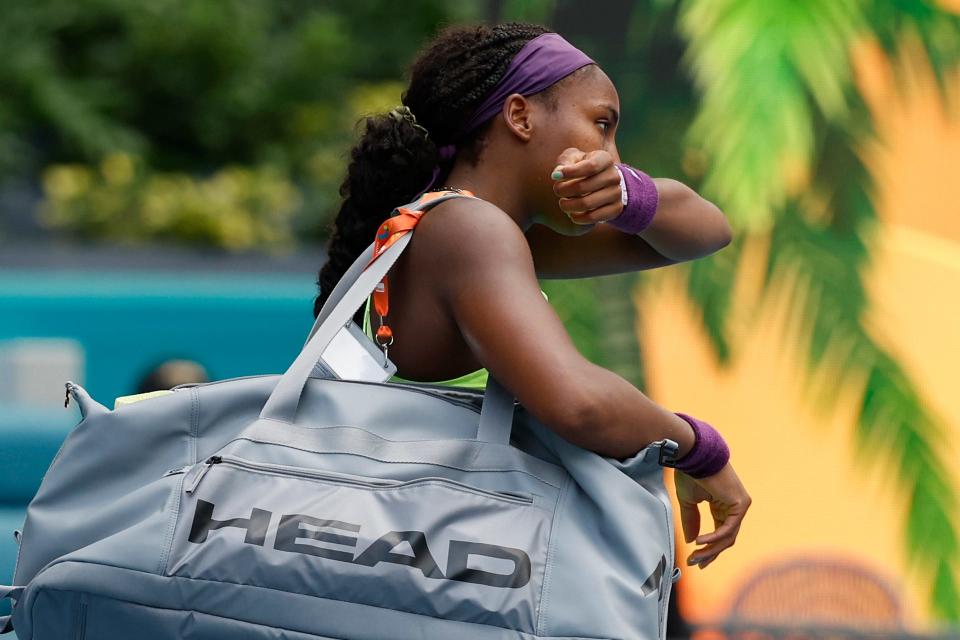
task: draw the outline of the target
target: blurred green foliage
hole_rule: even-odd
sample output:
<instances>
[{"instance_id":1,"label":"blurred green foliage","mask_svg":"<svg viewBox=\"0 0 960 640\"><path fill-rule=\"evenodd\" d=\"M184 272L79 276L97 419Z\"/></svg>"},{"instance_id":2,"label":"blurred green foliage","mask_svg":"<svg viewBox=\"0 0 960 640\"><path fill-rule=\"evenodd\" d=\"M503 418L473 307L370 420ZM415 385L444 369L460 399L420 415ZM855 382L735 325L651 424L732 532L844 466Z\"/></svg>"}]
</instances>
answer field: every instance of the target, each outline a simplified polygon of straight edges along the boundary
<instances>
[{"instance_id":1,"label":"blurred green foliage","mask_svg":"<svg viewBox=\"0 0 960 640\"><path fill-rule=\"evenodd\" d=\"M299 193L286 177L270 166L259 169L228 165L207 178L195 178L182 173L148 173L140 160L122 152L107 155L96 167L80 164L56 164L43 171L43 184L46 200L40 210L41 220L51 227L73 229L79 236L126 242L148 239L171 239L207 246L218 246L231 250L245 250L257 247L281 253L293 248L294 241L290 232L290 219L300 202Z\"/></svg>"},{"instance_id":2,"label":"blurred green foliage","mask_svg":"<svg viewBox=\"0 0 960 640\"><path fill-rule=\"evenodd\" d=\"M0 166L0 180L42 178L46 201L41 221L88 236L135 239L160 237L210 243L230 249L252 246L281 248L292 239L320 239L325 235L356 122L363 115L398 105L407 63L442 22L470 18L471 6L439 0L384 1L232 0L85 0L42 0L28 3L4 3L0 32ZM130 182L119 185L110 181L108 166L135 165Z\"/></svg>"}]
</instances>

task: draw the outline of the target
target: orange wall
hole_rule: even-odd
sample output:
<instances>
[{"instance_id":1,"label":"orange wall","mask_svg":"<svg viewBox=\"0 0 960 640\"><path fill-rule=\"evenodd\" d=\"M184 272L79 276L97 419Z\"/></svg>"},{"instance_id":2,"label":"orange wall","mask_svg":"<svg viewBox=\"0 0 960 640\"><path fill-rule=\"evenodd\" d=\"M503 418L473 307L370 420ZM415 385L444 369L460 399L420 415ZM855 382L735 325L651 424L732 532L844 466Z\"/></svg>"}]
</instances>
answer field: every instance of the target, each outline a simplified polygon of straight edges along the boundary
<instances>
[{"instance_id":1,"label":"orange wall","mask_svg":"<svg viewBox=\"0 0 960 640\"><path fill-rule=\"evenodd\" d=\"M861 563L899 588L910 628L932 631L925 580L908 574L903 549L905 502L892 473L880 465L860 464L855 459L853 435L856 398L848 393L832 415L818 416L800 390L803 355L796 352L784 326L783 307L774 303L755 309L751 302L761 263L749 258L738 285L732 327L740 355L729 369L718 369L689 305L668 268L652 275L652 285L635 301L642 311L639 329L648 377L648 393L664 406L698 415L718 427L730 445L734 466L754 501L735 544L704 570L682 564L697 546L684 545L677 520L682 576L677 594L682 612L692 620L703 622L723 617L738 586L763 563L789 559L797 554L838 555ZM912 70L914 81L906 97L894 92L889 66L877 50L865 45L857 50L858 79L887 145L863 150L877 179L878 210L883 222L873 248L874 264L866 279L874 309L868 320L872 334L900 360L931 410L946 420L949 439L940 450L960 495L960 411L956 364L960 356L960 148L960 117L951 123L941 111L929 77L922 65ZM705 504L700 504L704 531L713 531L713 521ZM960 73L952 84L960 105ZM755 258L762 257L763 246L755 246ZM668 470L667 483L672 493L672 476Z\"/></svg>"}]
</instances>

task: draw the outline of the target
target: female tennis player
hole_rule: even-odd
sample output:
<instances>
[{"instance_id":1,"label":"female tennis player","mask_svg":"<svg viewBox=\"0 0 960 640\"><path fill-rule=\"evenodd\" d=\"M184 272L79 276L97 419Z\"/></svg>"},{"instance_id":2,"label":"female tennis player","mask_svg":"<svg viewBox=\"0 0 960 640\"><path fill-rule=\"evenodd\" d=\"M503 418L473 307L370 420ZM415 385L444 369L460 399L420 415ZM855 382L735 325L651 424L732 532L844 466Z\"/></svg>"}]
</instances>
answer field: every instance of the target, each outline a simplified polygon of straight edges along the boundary
<instances>
[{"instance_id":1,"label":"female tennis player","mask_svg":"<svg viewBox=\"0 0 960 640\"><path fill-rule=\"evenodd\" d=\"M731 229L720 209L677 180L656 178L621 162L615 140L620 114L618 92L608 76L587 55L541 24L507 23L494 26L464 25L446 27L416 56L400 108L365 119L365 131L354 149L340 193L343 199L328 245L328 260L319 272L315 316L350 264L370 244L391 210L429 191L458 190L475 198L453 198L436 205L420 221L414 238L389 275L391 345L389 351L401 380L483 387L488 370L539 420L570 442L603 455L622 459L665 437L680 444L673 465L685 541L701 544L686 561L703 569L734 543L751 500L729 461L729 450L717 431L701 419L662 408L621 376L587 360L575 347L558 316L539 289L538 278L583 278L659 267L712 254L730 243ZM698 502L708 501L716 530L701 535ZM378 321L368 303L355 318L365 328Z\"/></svg>"}]
</instances>

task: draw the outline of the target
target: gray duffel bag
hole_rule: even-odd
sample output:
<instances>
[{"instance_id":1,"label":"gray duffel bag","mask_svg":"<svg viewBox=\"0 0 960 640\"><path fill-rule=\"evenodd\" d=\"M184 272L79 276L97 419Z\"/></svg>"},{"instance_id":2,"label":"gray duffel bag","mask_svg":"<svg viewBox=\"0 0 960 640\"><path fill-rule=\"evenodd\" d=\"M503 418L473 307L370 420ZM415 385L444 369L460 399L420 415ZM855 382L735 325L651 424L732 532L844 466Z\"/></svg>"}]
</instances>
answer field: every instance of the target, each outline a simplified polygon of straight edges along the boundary
<instances>
[{"instance_id":1,"label":"gray duffel bag","mask_svg":"<svg viewBox=\"0 0 960 640\"><path fill-rule=\"evenodd\" d=\"M347 324L410 241L411 230L369 264L374 246L368 247L334 289L301 353L283 375L250 376L176 388L176 392L108 410L77 384L66 384L83 417L65 440L28 507L13 582L0 593L14 601L12 616L0 618L0 631L16 630L19 640L106 639L321 639L363 640L598 638L625 640L665 638L667 601L676 578L672 504L664 484L660 453L677 447L670 439L654 442L624 461L605 457L571 444L535 419L491 376L484 394L439 385L366 382L313 377L315 365L337 331ZM453 195L406 206L427 208Z\"/></svg>"}]
</instances>

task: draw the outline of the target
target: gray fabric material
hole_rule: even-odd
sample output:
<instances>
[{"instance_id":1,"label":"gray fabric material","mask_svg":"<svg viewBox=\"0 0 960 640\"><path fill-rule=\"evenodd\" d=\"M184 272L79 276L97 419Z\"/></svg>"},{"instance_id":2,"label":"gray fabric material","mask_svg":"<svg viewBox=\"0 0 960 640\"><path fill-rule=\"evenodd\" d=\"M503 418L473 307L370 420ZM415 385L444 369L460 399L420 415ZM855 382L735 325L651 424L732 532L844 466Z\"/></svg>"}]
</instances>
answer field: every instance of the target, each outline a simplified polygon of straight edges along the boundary
<instances>
[{"instance_id":1,"label":"gray fabric material","mask_svg":"<svg viewBox=\"0 0 960 640\"><path fill-rule=\"evenodd\" d=\"M83 415L56 455L28 508L12 584L21 586L11 619L20 640L45 640L86 633L86 637L420 639L426 637L513 638L591 638L664 640L666 608L675 572L672 508L654 443L623 461L601 456L567 442L519 406L492 416L506 427L509 443L485 435L474 394L418 386L308 377L320 343L341 320L333 311L298 358L305 365L278 375L249 376L179 388L173 393L108 410L77 384L69 388ZM345 293L336 309L352 304Z\"/></svg>"},{"instance_id":2,"label":"gray fabric material","mask_svg":"<svg viewBox=\"0 0 960 640\"><path fill-rule=\"evenodd\" d=\"M282 445L316 453L346 453L395 464L416 464L429 463L464 471L485 471L498 472L515 471L529 475L556 488L561 486L565 478L564 474L555 466L510 446L497 447L485 446L481 443L467 440L420 440L408 442L396 442L355 427L329 427L321 429L295 426L291 429L277 430L273 424L260 421L246 431L242 437L257 443Z\"/></svg>"},{"instance_id":3,"label":"gray fabric material","mask_svg":"<svg viewBox=\"0 0 960 640\"><path fill-rule=\"evenodd\" d=\"M209 531L207 544L189 540L198 517L180 519L174 530L164 575L225 583L255 584L261 587L340 600L427 616L533 632L546 564L548 537L557 499L537 507L523 491L473 491L442 475L377 487L298 475L291 466L270 476L245 460L241 466L225 461L209 467L194 493L184 496L183 513L198 514L203 501L215 505L210 512L213 519L250 518L257 507L265 535L262 545L242 543L247 530ZM470 566L486 572L474 582L457 579L463 542L483 555L472 555ZM249 562L238 562L238 553L249 557ZM481 545L496 544L495 550Z\"/></svg>"},{"instance_id":4,"label":"gray fabric material","mask_svg":"<svg viewBox=\"0 0 960 640\"><path fill-rule=\"evenodd\" d=\"M9 598L14 599L18 598L23 589L23 586L10 586L0 585L0 599Z\"/></svg>"},{"instance_id":5,"label":"gray fabric material","mask_svg":"<svg viewBox=\"0 0 960 640\"><path fill-rule=\"evenodd\" d=\"M670 504L654 444L623 461L606 458L567 443L520 408L514 418L515 446L476 441L478 410L471 405L405 386L310 378L296 425L259 420L259 412L277 382L277 376L259 376L199 385L109 411L78 390L86 417L71 433L28 509L14 584L27 586L13 613L20 640L57 636L30 633L30 620L49 620L66 590L126 600L149 579L153 591L173 596L195 585L202 590L182 607L217 617L222 602L240 602L237 620L259 624L273 612L273 625L282 629L302 592L332 594L317 577L336 567L349 597L328 600L334 617L344 621L352 607L364 606L385 619L382 635L399 628L394 637L416 637L417 630L450 635L431 626L441 613L452 632L477 638L482 628L495 637L660 638L674 550ZM497 598L483 585L427 577L419 568L384 561L370 567L274 548L281 515L295 513L359 526L359 531L323 530L358 538L350 548L302 538L297 543L362 553L390 531L421 531L439 571L447 575L451 539L522 549L530 559L530 586ZM271 465L403 482L442 477L396 490L325 483L315 479L213 466L188 495L183 480L215 453ZM272 513L264 546L245 544L243 530L232 526L214 530L202 545L183 538L201 499L214 504L213 519L249 518L254 507ZM341 638L381 638L366 624L349 633L324 627L317 616L317 627L297 627L298 632ZM101 591L103 580L94 570L108 565L128 570L112 596ZM457 482L488 491L533 496L533 503L502 501L455 487ZM477 557L477 568L507 573L511 565L501 559ZM60 585L55 568L70 563L81 586ZM376 588L360 589L365 580L361 568L377 574ZM665 558L667 563L645 596L643 586ZM199 619L182 620L185 630L201 629ZM265 610L262 594L281 599ZM412 554L408 540L395 553ZM499 612L500 618L481 617L483 611Z\"/></svg>"},{"instance_id":6,"label":"gray fabric material","mask_svg":"<svg viewBox=\"0 0 960 640\"><path fill-rule=\"evenodd\" d=\"M65 634L43 633L66 629L82 614L79 608L81 593L89 593L88 602L103 602L87 606L86 623L90 630L101 630L101 635L86 634L87 638L129 637L153 640L174 640L180 638L234 638L217 632L235 630L226 626L206 627L207 635L198 631L207 622L184 620L196 613L209 619L243 620L250 626L263 627L258 635L246 634L242 638L300 638L289 633L302 633L306 638L329 637L343 640L356 637L357 628L362 627L367 640L422 640L426 638L468 638L472 640L535 640L537 636L479 624L468 624L398 612L371 606L255 587L240 589L229 584L209 583L181 578L165 578L149 574L134 576L129 570L110 566L66 562L54 566L43 576L36 592L60 591L57 600L63 603L55 610L44 608L50 615L36 618L17 627L20 639L62 640ZM190 603L206 602L203 612L189 611ZM120 605L126 602L152 611L133 611ZM164 620L167 614L175 615L176 627ZM552 640L580 640L582 636L562 638L554 636ZM92 610L104 606L102 615ZM47 603L30 602L39 608ZM282 620L276 613L279 609L283 611Z\"/></svg>"},{"instance_id":7,"label":"gray fabric material","mask_svg":"<svg viewBox=\"0 0 960 640\"><path fill-rule=\"evenodd\" d=\"M488 373L482 412L478 429L477 439L483 442L509 444L513 414L515 397L502 385L497 381L493 375Z\"/></svg>"},{"instance_id":8,"label":"gray fabric material","mask_svg":"<svg viewBox=\"0 0 960 640\"><path fill-rule=\"evenodd\" d=\"M21 595L24 589L24 586L14 586L0 585L0 600L7 598L14 600L17 600ZM7 633L13 630L12 620L12 616L8 615L0 616L0 634Z\"/></svg>"}]
</instances>

